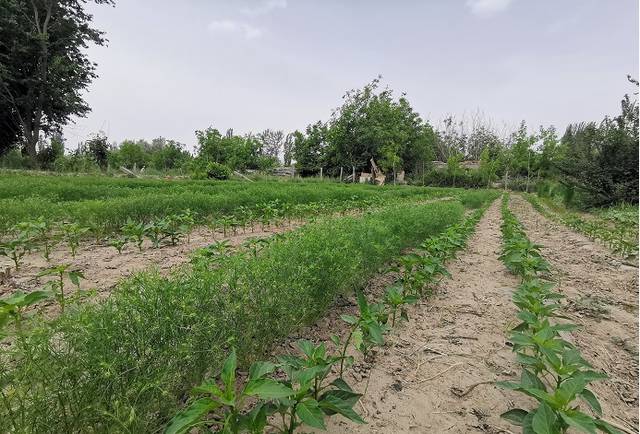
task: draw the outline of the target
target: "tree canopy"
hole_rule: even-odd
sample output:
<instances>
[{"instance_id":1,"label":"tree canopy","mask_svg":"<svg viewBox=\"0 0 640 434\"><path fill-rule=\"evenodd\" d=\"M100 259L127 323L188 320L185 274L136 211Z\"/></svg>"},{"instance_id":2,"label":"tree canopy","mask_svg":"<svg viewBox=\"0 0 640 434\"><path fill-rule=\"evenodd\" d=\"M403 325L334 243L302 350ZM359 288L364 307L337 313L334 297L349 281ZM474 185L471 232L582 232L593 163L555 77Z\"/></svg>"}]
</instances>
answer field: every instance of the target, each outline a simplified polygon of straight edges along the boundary
<instances>
[{"instance_id":1,"label":"tree canopy","mask_svg":"<svg viewBox=\"0 0 640 434\"><path fill-rule=\"evenodd\" d=\"M102 32L91 27L92 16L85 11L85 1L71 0L3 0L0 4L0 123L2 130L0 137L0 153L21 143L25 151L34 160L36 156L36 146L42 135L60 132L62 127L69 122L72 116L84 116L91 110L82 97L82 92L96 76L94 63L88 59L85 49L89 43L104 45L106 41ZM92 0L97 4L113 4L113 0Z\"/></svg>"}]
</instances>

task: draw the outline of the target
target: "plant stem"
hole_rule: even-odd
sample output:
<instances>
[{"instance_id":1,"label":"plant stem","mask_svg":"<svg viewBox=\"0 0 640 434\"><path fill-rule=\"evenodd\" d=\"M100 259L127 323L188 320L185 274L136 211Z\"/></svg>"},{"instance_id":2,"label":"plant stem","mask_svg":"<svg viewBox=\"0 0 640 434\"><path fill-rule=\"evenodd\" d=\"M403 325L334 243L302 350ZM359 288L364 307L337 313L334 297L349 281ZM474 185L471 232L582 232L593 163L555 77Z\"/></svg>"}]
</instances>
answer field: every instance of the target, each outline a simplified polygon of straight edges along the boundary
<instances>
[{"instance_id":1,"label":"plant stem","mask_svg":"<svg viewBox=\"0 0 640 434\"><path fill-rule=\"evenodd\" d=\"M63 272L59 273L60 283L60 298L61 312L64 313L65 305L64 289Z\"/></svg>"},{"instance_id":2,"label":"plant stem","mask_svg":"<svg viewBox=\"0 0 640 434\"><path fill-rule=\"evenodd\" d=\"M341 356L340 370L339 377L342 378L343 376L343 371L345 356L350 340L357 327L357 325L351 329L342 349Z\"/></svg>"}]
</instances>

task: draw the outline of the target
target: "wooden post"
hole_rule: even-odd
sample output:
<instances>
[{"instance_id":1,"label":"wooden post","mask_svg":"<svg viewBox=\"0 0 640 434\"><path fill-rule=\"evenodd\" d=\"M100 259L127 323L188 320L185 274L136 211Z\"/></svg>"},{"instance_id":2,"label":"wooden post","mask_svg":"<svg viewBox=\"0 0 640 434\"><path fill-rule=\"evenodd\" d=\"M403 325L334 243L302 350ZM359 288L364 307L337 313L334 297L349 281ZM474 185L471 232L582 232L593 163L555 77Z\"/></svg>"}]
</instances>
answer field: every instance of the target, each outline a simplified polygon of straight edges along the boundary
<instances>
[{"instance_id":1,"label":"wooden post","mask_svg":"<svg viewBox=\"0 0 640 434\"><path fill-rule=\"evenodd\" d=\"M340 182L342 182L343 178L343 167L340 167Z\"/></svg>"},{"instance_id":2,"label":"wooden post","mask_svg":"<svg viewBox=\"0 0 640 434\"><path fill-rule=\"evenodd\" d=\"M320 178L322 181L323 177L323 169L321 166L320 171Z\"/></svg>"},{"instance_id":3,"label":"wooden post","mask_svg":"<svg viewBox=\"0 0 640 434\"><path fill-rule=\"evenodd\" d=\"M352 166L352 182L355 183L356 175L355 166Z\"/></svg>"}]
</instances>

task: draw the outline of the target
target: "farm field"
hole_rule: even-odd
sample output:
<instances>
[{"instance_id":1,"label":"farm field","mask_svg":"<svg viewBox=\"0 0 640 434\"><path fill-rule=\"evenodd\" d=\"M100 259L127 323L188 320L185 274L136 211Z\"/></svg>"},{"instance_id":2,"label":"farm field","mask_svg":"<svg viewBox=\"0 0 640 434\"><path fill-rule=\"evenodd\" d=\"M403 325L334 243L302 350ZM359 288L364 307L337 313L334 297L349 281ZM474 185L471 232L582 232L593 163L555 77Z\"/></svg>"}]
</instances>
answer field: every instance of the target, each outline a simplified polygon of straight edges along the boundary
<instances>
[{"instance_id":1,"label":"farm field","mask_svg":"<svg viewBox=\"0 0 640 434\"><path fill-rule=\"evenodd\" d=\"M89 227L100 235L106 235L117 230L130 219L142 221L182 212L187 209L202 217L218 217L229 215L252 218L260 217L249 212L262 214L269 211L269 205L277 207L281 213L312 212L328 207L333 211L369 203L379 203L405 197L445 197L450 190L446 188L387 187L381 191L370 185L355 185L308 181L292 182L261 182L227 181L221 182L182 180L113 178L102 176L53 176L0 172L0 208L4 211L0 216L0 230L6 231L14 224L41 216L61 222L65 221ZM299 204L298 210L289 210L286 205ZM304 204L310 204L311 209L305 209Z\"/></svg>"},{"instance_id":2,"label":"farm field","mask_svg":"<svg viewBox=\"0 0 640 434\"><path fill-rule=\"evenodd\" d=\"M269 0L162 2L147 0L4 0L0 2L0 434L640 434L639 289L640 96L637 1L540 2L489 0L410 2L340 2Z\"/></svg>"},{"instance_id":3,"label":"farm field","mask_svg":"<svg viewBox=\"0 0 640 434\"><path fill-rule=\"evenodd\" d=\"M0 217L6 227L2 241L14 245L0 261L0 295L16 290L34 290L43 285L41 273L57 264L64 264L83 272L86 278L81 286L103 296L123 277L156 265L165 275L173 267L193 259L198 250L214 245L220 252L233 249L261 249L268 237L291 230L307 222L338 215L356 215L391 203L436 201L460 196L463 202L474 200L474 194L460 190L440 188L376 189L369 186L345 186L314 182L280 182L213 184L178 181L129 180L103 177L48 177L33 175L13 178L0 188L6 199L5 205L17 212L10 218L10 212ZM146 206L165 200L191 206L199 211L176 212L174 205L161 208ZM125 217L111 218L113 210L124 207L132 212ZM202 200L209 200L215 208L203 208ZM65 275L66 286L72 291L76 288ZM27 216L25 220L13 221L16 215ZM193 198L192 191L201 191L201 196ZM29 208L36 202L37 208Z\"/></svg>"},{"instance_id":4,"label":"farm field","mask_svg":"<svg viewBox=\"0 0 640 434\"><path fill-rule=\"evenodd\" d=\"M63 237L51 250L49 263L42 255L42 239L36 237L16 271L7 257L2 261L9 270L2 284L3 301L24 290L33 300L4 302L4 338L0 369L4 389L0 417L16 432L83 432L89 427L96 432L188 432L191 426L214 423L215 406L206 406L207 398L189 391L204 380L210 382L221 369L229 375L231 353L239 366L238 388L247 381L259 382L266 390L238 396L237 420L248 425L244 411L278 412L260 404L282 400L285 388L310 387L269 378L271 361L294 363L289 369L307 370L332 398L312 398L314 386L298 397L304 403L319 402L308 414L282 406L284 429L297 432L324 427L330 432L434 432L445 425L448 432L510 432L510 423L499 416L515 407L535 410L535 401L497 382L517 380L521 372L508 331L517 323L517 310L510 300L521 279L499 261L503 242L499 190L482 190L372 187L337 185L317 194L318 201L296 202L295 188L313 189L326 183L272 183L249 185L255 192L269 190L273 202L267 207L256 197L237 206L257 213L243 221L236 207L198 217L172 241L169 235L156 245L146 234L141 241L115 226L100 238L91 229L82 235L73 258ZM580 327L561 337L576 347L595 370L609 376L589 386L599 401L605 422L612 432L632 432L637 421L637 269L605 247L545 218L520 194L511 194L507 203L531 240L543 246L539 252L549 263L533 273L558 284L563 315ZM180 196L181 180L164 191L153 180L150 194L143 191L149 181L104 179L105 194L117 183L115 199L168 194ZM42 198L25 181L23 193L38 201L54 200L51 191L66 198L74 195L76 210L96 197L68 179L55 179ZM267 369L252 381L245 369L256 360L269 360ZM234 200L235 186L222 185L214 194ZM119 237L127 241L120 254L110 240ZM293 362L290 355L301 351L308 362ZM149 212L145 224L168 216ZM338 405L337 410L318 413L323 405ZM253 420L255 432L262 432L260 418ZM217 185L194 184L204 191ZM8 234L26 227L20 221ZM313 359L327 353L334 359ZM65 267L46 274L48 267Z\"/></svg>"},{"instance_id":5,"label":"farm field","mask_svg":"<svg viewBox=\"0 0 640 434\"><path fill-rule=\"evenodd\" d=\"M340 190L349 192L344 201L305 202L305 214L285 214L278 202L270 204L267 216L256 214L253 221L231 221L228 225L203 227L196 222L177 238L175 245L167 238L156 247L145 237L139 245L132 235L121 254L105 240L93 240L96 234L89 230L77 241L75 258L65 237L49 253L49 262L42 256L47 239L35 233L28 244L34 250L20 257L18 270L12 262L4 262L10 270L3 281L4 321L9 334L7 352L3 353L2 378L17 387L5 399L5 416L17 430L38 431L50 426L78 430L99 420L106 428L122 422L105 416L105 412L123 411L119 404L138 415L131 423L139 430L163 425L154 413L171 414L178 402L170 399L159 406L159 398L168 393L178 399L188 385L218 364L232 338L242 359L250 360L263 352L269 343L326 312L337 296L365 283L369 275L405 248L461 219L466 207L477 208L496 196L496 192L447 189L408 189L408 193L391 196L396 189L377 189L343 186ZM264 307L239 302L260 288L279 293L268 298ZM25 310L14 297L22 291L33 297L51 294ZM63 336L71 345L66 356L51 351L51 340ZM219 290L238 280L239 273L245 276L237 297ZM59 396L60 411L40 413L53 394ZM305 183L276 183L262 188L306 188ZM127 374L127 382L115 373L129 371L131 362L139 366L139 374ZM134 271L136 261L149 270L121 280L122 276ZM9 237L29 230L23 221L9 231ZM147 336L130 342L132 327ZM85 363L95 363L96 372L87 373ZM141 383L164 385L146 391ZM234 323L242 318L247 322L240 330ZM139 394L146 399L118 401ZM358 193L367 192L368 199L359 200ZM151 351L145 363L139 355ZM110 395L96 392L115 388ZM302 204L290 203L289 212ZM231 317L219 317L219 312L227 312ZM269 325L260 333L258 324ZM116 231L116 236L124 236L126 231ZM84 290L76 293L74 283ZM44 375L33 377L34 369ZM97 410L87 412L86 404Z\"/></svg>"}]
</instances>

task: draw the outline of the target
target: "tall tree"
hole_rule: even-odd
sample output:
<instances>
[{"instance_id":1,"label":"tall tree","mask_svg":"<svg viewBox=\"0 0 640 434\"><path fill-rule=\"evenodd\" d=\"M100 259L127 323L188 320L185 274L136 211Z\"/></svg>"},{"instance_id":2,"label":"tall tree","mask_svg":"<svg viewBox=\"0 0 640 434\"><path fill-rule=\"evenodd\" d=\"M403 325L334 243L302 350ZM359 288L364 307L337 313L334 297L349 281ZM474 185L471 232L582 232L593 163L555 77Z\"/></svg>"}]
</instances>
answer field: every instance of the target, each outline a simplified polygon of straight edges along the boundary
<instances>
[{"instance_id":1,"label":"tall tree","mask_svg":"<svg viewBox=\"0 0 640 434\"><path fill-rule=\"evenodd\" d=\"M293 150L293 157L296 161L296 167L302 175L313 175L319 173L320 169L327 160L326 153L328 149L327 138L327 126L320 121L310 125L306 129L306 135L296 130L293 134L294 139Z\"/></svg>"},{"instance_id":2,"label":"tall tree","mask_svg":"<svg viewBox=\"0 0 640 434\"><path fill-rule=\"evenodd\" d=\"M357 170L369 170L371 157L377 160L383 171L406 169L411 170L415 168L415 161L409 161L404 159L421 150L419 158L424 158L425 142L429 137L430 129L412 108L403 93L397 100L390 89L379 90L381 76L360 89L350 90L343 96L343 105L334 111L328 125L327 138L330 146L328 152L332 171L337 172L341 166L353 167Z\"/></svg>"},{"instance_id":3,"label":"tall tree","mask_svg":"<svg viewBox=\"0 0 640 434\"><path fill-rule=\"evenodd\" d=\"M623 201L633 203L638 203L638 167L639 163L638 156L639 147L638 134L638 101L625 95L621 103L621 114L613 119L607 117L599 124L593 122L569 125L560 143L556 165L562 182L570 186L576 187L588 193L590 205L601 206Z\"/></svg>"},{"instance_id":4,"label":"tall tree","mask_svg":"<svg viewBox=\"0 0 640 434\"><path fill-rule=\"evenodd\" d=\"M7 126L8 130L0 135L0 140L10 140L12 147L21 140L28 155L35 159L37 144L41 133L48 134L60 131L70 120L72 116L84 116L91 110L80 94L95 77L95 64L89 60L86 54L88 43L104 45L106 41L102 32L91 27L92 16L85 11L86 0L1 0L0 5L0 106L3 112L0 121L3 127ZM92 0L97 4L113 4L113 0ZM0 149L7 144L0 144Z\"/></svg>"},{"instance_id":5,"label":"tall tree","mask_svg":"<svg viewBox=\"0 0 640 434\"><path fill-rule=\"evenodd\" d=\"M256 137L260 144L261 152L264 155L269 157L278 158L280 151L283 146L284 138L284 133L280 130L275 130L267 129L262 132L256 135Z\"/></svg>"},{"instance_id":6,"label":"tall tree","mask_svg":"<svg viewBox=\"0 0 640 434\"><path fill-rule=\"evenodd\" d=\"M292 133L288 133L285 138L282 145L283 155L283 162L285 166L291 166L292 161L294 152L295 135Z\"/></svg>"}]
</instances>

